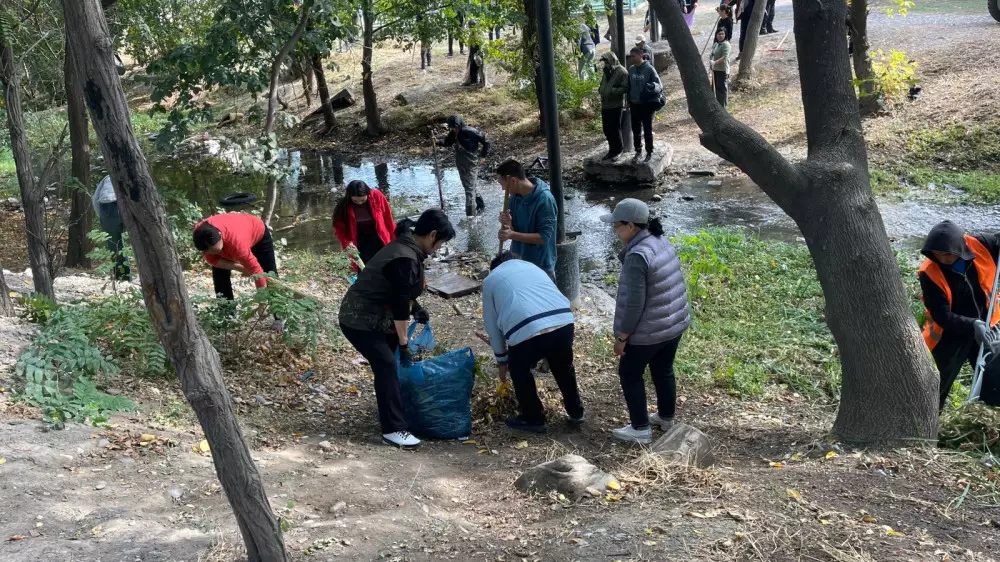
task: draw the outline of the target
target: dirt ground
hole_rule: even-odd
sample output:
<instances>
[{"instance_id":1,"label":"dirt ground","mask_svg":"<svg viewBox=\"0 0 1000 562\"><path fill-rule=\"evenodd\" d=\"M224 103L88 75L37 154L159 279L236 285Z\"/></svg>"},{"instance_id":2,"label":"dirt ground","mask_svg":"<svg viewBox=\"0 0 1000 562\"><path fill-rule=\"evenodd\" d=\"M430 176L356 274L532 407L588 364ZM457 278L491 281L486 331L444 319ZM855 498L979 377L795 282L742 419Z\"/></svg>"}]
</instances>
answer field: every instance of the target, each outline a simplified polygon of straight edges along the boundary
<instances>
[{"instance_id":1,"label":"dirt ground","mask_svg":"<svg viewBox=\"0 0 1000 562\"><path fill-rule=\"evenodd\" d=\"M627 423L613 359L602 352L593 332L611 321L594 297L577 313L588 321L578 336L577 365L588 421L581 430L564 423L556 388L549 377L539 376L550 418L550 432L539 437L510 433L499 421L511 404L490 401L493 379L477 381L474 430L470 442L427 442L416 452L397 451L380 443L370 371L350 348L340 344L314 362L257 341L226 363L226 379L274 510L286 523L285 544L294 560L482 560L496 561L663 560L986 561L996 557L999 497L987 459L926 447L877 452L851 450L829 440L835 406L811 403L790 391L776 390L759 401L741 401L720 390L692 392L679 372L678 419L701 429L713 439L717 464L706 470L671 468L649 462L640 449L614 443L609 430ZM20 322L0 332L0 436L0 561L239 561L241 540L209 455L198 448L203 435L173 379L117 380L107 386L141 404L138 412L114 417L109 428L77 426L47 432L38 412L13 400L10 363L32 328ZM979 12L912 13L907 19L888 19L872 10L872 41L903 46L924 67L924 98L866 126L874 150L897 150L892 132L917 120L978 119L995 111L997 73L979 73L970 60L997 68L998 29L981 8ZM795 159L806 154L793 49L771 54L782 34L761 38L763 89L734 96L734 113ZM569 452L578 453L623 482L622 491L572 504L549 495L525 496L511 485L524 469ZM410 54L379 50L375 72L388 120L405 118L391 100L395 93L450 76L460 81L462 61L445 57L438 46L433 72L413 72ZM476 295L453 301L427 297L440 343L447 348L470 344L478 356L490 351L468 334L481 327ZM697 144L697 134L679 96L673 96L655 128L674 144L677 169L724 165ZM526 120L511 108L493 104L476 113L498 139L497 158L544 153L544 141L522 133ZM600 144L599 133L569 127L563 146L570 160ZM393 134L361 150L422 153L416 127L411 142ZM57 289L85 297L103 291L101 284L74 277ZM791 29L791 3L779 0L776 28ZM340 74L359 76L357 48L340 62ZM490 103L492 92L466 92L457 87L441 91ZM307 287L334 299L343 286ZM350 149L360 136L330 142L332 148ZM680 91L675 70L665 76L668 92ZM442 116L451 109L444 99L428 103ZM638 33L639 19L632 17L627 37ZM26 284L26 278L7 276L12 287ZM196 290L209 282L202 276L190 280Z\"/></svg>"}]
</instances>

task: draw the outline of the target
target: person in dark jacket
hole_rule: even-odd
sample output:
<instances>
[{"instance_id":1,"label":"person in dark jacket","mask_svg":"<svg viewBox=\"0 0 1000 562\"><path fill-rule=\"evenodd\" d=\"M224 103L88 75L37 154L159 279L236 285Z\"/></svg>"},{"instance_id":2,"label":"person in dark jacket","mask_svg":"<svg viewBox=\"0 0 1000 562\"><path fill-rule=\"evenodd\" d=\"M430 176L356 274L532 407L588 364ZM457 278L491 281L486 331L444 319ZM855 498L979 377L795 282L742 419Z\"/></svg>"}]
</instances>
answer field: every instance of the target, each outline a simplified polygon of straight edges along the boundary
<instances>
[{"instance_id":1,"label":"person in dark jacket","mask_svg":"<svg viewBox=\"0 0 1000 562\"><path fill-rule=\"evenodd\" d=\"M619 202L612 213L601 217L602 221L613 225L614 233L626 246L618 256L623 264L619 284L614 321L615 353L620 357L619 376L631 423L612 432L613 437L622 441L649 444L652 439L651 423L666 431L672 426L675 411L676 387L673 363L681 337L691 322L684 279L676 250L668 240L658 219L650 218L648 206L638 199L627 198ZM658 411L650 415L647 410L644 374L647 368L656 390Z\"/></svg>"},{"instance_id":2,"label":"person in dark jacket","mask_svg":"<svg viewBox=\"0 0 1000 562\"><path fill-rule=\"evenodd\" d=\"M772 34L777 32L773 26L775 11L775 0L766 0L765 13L760 32L761 35Z\"/></svg>"},{"instance_id":3,"label":"person in dark jacket","mask_svg":"<svg viewBox=\"0 0 1000 562\"><path fill-rule=\"evenodd\" d=\"M662 84L658 74L650 62L645 58L642 48L637 46L632 48L629 55L629 61L631 65L628 71L629 77L629 89L627 99L627 110L630 114L633 137L633 145L635 152L634 161L638 162L641 157L642 140L645 140L646 153L645 162L651 160L654 147L653 140L652 122L656 111L656 99L662 91Z\"/></svg>"},{"instance_id":4,"label":"person in dark jacket","mask_svg":"<svg viewBox=\"0 0 1000 562\"><path fill-rule=\"evenodd\" d=\"M377 252L394 239L395 226L392 213L386 198L379 190L371 189L363 180L353 180L347 185L343 196L336 205L333 212L333 225L335 235L344 251L352 244L357 248L359 256L364 264L372 259Z\"/></svg>"},{"instance_id":5,"label":"person in dark jacket","mask_svg":"<svg viewBox=\"0 0 1000 562\"><path fill-rule=\"evenodd\" d=\"M730 5L722 4L717 8L717 12L719 20L717 25L717 29L725 29L725 41L731 41L733 32L732 9Z\"/></svg>"},{"instance_id":6,"label":"person in dark jacket","mask_svg":"<svg viewBox=\"0 0 1000 562\"><path fill-rule=\"evenodd\" d=\"M447 120L449 131L448 136L438 140L438 145L446 147L454 145L455 149L456 164L465 193L466 203L466 216L474 216L482 212L485 208L485 202L479 194L477 189L478 173L478 166L487 155L490 147L490 143L482 132L466 125L462 117L452 114Z\"/></svg>"},{"instance_id":7,"label":"person in dark jacket","mask_svg":"<svg viewBox=\"0 0 1000 562\"><path fill-rule=\"evenodd\" d=\"M629 83L628 71L620 63L616 55L612 50L602 54L601 59L603 67L602 76L599 88L602 112L602 128L609 146L609 151L602 159L613 159L623 152L623 142L621 128L621 120L624 103L624 96L628 93Z\"/></svg>"},{"instance_id":8,"label":"person in dark jacket","mask_svg":"<svg viewBox=\"0 0 1000 562\"><path fill-rule=\"evenodd\" d=\"M921 252L926 258L918 270L923 302L926 309L923 337L933 356L941 377L939 407L943 409L950 390L962 366L968 362L975 368L980 346L986 344L988 350L1000 355L1000 344L989 331L1000 319L1000 307L994 307L993 317L987 320L990 298L997 269L997 261L1000 250L1000 234L971 236L950 221L943 221L931 229ZM986 404L1000 405L1000 361L991 361L985 370L980 397Z\"/></svg>"},{"instance_id":9,"label":"person in dark jacket","mask_svg":"<svg viewBox=\"0 0 1000 562\"><path fill-rule=\"evenodd\" d=\"M411 313L415 320L427 324L430 315L416 301L425 288L423 261L454 237L455 231L446 214L438 209L424 211L416 223L407 218L399 222L395 230L396 239L379 251L359 274L357 282L351 285L342 301L339 313L339 322L342 333L372 367L382 435L387 444L403 448L419 446L420 440L410 434L404 416L395 353L399 351L399 363L403 366L411 366L413 359L408 347L407 330Z\"/></svg>"}]
</instances>

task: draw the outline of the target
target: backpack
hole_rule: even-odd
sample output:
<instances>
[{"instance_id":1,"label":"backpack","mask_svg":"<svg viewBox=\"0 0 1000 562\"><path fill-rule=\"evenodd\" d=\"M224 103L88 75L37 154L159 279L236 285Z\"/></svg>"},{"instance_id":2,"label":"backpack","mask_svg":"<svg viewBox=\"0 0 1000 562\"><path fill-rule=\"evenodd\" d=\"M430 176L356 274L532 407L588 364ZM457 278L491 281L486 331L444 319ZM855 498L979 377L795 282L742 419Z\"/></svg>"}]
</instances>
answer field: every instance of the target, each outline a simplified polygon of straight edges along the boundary
<instances>
[{"instance_id":1,"label":"backpack","mask_svg":"<svg viewBox=\"0 0 1000 562\"><path fill-rule=\"evenodd\" d=\"M644 87L641 98L642 98L644 104L649 104L657 111L663 108L666 102L666 95L660 83L654 82L648 82Z\"/></svg>"}]
</instances>

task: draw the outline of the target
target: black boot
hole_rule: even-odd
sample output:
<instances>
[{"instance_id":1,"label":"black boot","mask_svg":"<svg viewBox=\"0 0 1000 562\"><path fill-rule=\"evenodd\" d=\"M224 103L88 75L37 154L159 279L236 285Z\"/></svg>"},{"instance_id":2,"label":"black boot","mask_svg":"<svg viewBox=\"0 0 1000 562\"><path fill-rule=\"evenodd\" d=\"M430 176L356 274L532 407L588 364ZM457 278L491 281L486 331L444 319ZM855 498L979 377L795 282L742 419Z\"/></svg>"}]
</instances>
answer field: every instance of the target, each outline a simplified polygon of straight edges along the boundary
<instances>
[{"instance_id":1,"label":"black boot","mask_svg":"<svg viewBox=\"0 0 1000 562\"><path fill-rule=\"evenodd\" d=\"M637 150L633 158L633 162L637 163L638 162L639 162L642 156L642 152L639 150Z\"/></svg>"},{"instance_id":2,"label":"black boot","mask_svg":"<svg viewBox=\"0 0 1000 562\"><path fill-rule=\"evenodd\" d=\"M650 162L652 157L652 152L647 152L645 158L644 157L644 162Z\"/></svg>"},{"instance_id":3,"label":"black boot","mask_svg":"<svg viewBox=\"0 0 1000 562\"><path fill-rule=\"evenodd\" d=\"M486 206L483 198L479 195L475 196L476 205L476 209L477 213L481 214L485 210Z\"/></svg>"}]
</instances>

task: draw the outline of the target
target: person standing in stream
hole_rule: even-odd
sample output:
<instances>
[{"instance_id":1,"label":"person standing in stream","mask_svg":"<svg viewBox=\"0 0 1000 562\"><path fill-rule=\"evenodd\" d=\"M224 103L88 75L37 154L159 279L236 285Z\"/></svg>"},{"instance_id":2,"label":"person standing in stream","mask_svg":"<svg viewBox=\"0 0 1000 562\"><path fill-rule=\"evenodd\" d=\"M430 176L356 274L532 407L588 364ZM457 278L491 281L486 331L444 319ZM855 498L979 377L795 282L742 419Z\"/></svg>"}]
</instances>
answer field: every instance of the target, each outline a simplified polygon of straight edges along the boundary
<instances>
[{"instance_id":1,"label":"person standing in stream","mask_svg":"<svg viewBox=\"0 0 1000 562\"><path fill-rule=\"evenodd\" d=\"M485 135L477 129L467 126L461 116L451 115L447 120L449 131L448 136L438 140L438 145L446 147L455 145L455 152L456 164L465 193L467 216L475 216L485 210L485 202L479 194L477 188L478 176L478 166L488 154L490 145Z\"/></svg>"},{"instance_id":2,"label":"person standing in stream","mask_svg":"<svg viewBox=\"0 0 1000 562\"><path fill-rule=\"evenodd\" d=\"M1000 234L972 236L947 219L931 229L921 251L926 258L918 269L918 274L925 311L923 337L940 373L939 408L943 409L953 385L963 365L967 362L975 369L981 344L991 353L993 359L988 363L984 372L980 398L986 404L993 406L1000 405L1000 361L994 360L1000 352L1000 342L990 329L1000 321L1000 306L995 307L992 318L987 318L1000 250Z\"/></svg>"},{"instance_id":3,"label":"person standing in stream","mask_svg":"<svg viewBox=\"0 0 1000 562\"><path fill-rule=\"evenodd\" d=\"M258 289L267 286L267 279L261 275L265 273L277 274L277 269L273 243L270 231L259 217L244 213L223 213L203 220L196 225L193 232L193 242L196 249L202 253L206 262L212 266L214 290L217 296L230 300L235 299L231 279L231 272L235 270L248 276L259 276L253 281Z\"/></svg>"},{"instance_id":4,"label":"person standing in stream","mask_svg":"<svg viewBox=\"0 0 1000 562\"><path fill-rule=\"evenodd\" d=\"M504 241L511 240L510 250L523 260L535 264L555 282L557 205L546 181L536 177L528 178L521 164L510 158L497 168L498 181L509 197L509 210L500 213L501 230L497 233L502 245Z\"/></svg>"},{"instance_id":5,"label":"person standing in stream","mask_svg":"<svg viewBox=\"0 0 1000 562\"><path fill-rule=\"evenodd\" d=\"M395 238L395 225L389 204L385 196L378 189L371 189L363 180L354 180L347 184L344 195L338 202L333 211L333 226L335 235L344 250L353 244L357 249L362 262L366 263L374 257L376 253Z\"/></svg>"},{"instance_id":6,"label":"person standing in stream","mask_svg":"<svg viewBox=\"0 0 1000 562\"><path fill-rule=\"evenodd\" d=\"M408 346L407 331L410 317L426 325L430 316L416 301L425 288L424 261L455 236L455 231L446 214L437 208L424 211L416 223L407 218L399 222L395 231L396 239L379 251L359 274L356 282L350 286L341 303L338 317L341 330L345 337L368 362L374 374L374 384L383 442L401 448L415 448L421 441L409 433L405 418L398 376L396 352L399 351L399 365L406 367L412 365L413 359Z\"/></svg>"}]
</instances>

